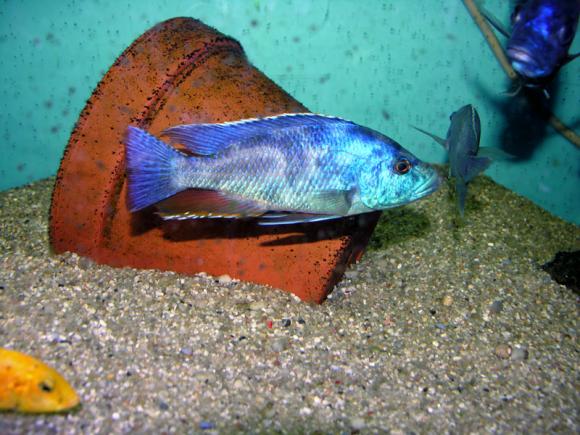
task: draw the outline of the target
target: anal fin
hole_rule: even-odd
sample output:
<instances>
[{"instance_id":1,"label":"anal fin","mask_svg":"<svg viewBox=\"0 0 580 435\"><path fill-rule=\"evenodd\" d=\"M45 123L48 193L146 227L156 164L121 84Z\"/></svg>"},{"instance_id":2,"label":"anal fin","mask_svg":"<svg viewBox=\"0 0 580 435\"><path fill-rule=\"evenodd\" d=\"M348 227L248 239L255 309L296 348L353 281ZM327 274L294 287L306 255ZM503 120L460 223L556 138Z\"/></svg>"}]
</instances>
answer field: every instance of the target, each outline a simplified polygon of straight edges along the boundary
<instances>
[{"instance_id":1,"label":"anal fin","mask_svg":"<svg viewBox=\"0 0 580 435\"><path fill-rule=\"evenodd\" d=\"M188 189L156 204L160 217L166 220L179 220L205 218L233 218L256 217L261 215L268 210L263 205L255 201L233 196L219 191L199 189Z\"/></svg>"}]
</instances>

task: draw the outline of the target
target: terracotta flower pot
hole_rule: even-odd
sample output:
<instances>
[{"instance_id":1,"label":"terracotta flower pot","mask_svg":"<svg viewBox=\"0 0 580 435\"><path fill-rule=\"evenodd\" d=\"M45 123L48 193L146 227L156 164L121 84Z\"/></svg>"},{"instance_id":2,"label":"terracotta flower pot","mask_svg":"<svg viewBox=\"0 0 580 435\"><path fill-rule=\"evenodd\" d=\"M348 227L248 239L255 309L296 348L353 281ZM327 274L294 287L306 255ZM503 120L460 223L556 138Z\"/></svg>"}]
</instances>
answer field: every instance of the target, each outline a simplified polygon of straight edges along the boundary
<instances>
[{"instance_id":1,"label":"terracotta flower pot","mask_svg":"<svg viewBox=\"0 0 580 435\"><path fill-rule=\"evenodd\" d=\"M71 251L108 265L167 270L190 274L203 271L213 275L225 275L290 291L307 301L322 302L343 273L346 265L360 257L380 214L374 213L328 223L264 228L247 221L225 220L162 222L151 210L131 214L126 205L125 161L123 140L128 125L138 126L156 135L169 126L186 123L219 122L291 112L308 112L305 108L248 62L239 43L196 20L188 18L175 18L157 25L141 36L121 54L99 84L81 114L63 156L53 194L50 218L50 242L55 253Z\"/></svg>"}]
</instances>

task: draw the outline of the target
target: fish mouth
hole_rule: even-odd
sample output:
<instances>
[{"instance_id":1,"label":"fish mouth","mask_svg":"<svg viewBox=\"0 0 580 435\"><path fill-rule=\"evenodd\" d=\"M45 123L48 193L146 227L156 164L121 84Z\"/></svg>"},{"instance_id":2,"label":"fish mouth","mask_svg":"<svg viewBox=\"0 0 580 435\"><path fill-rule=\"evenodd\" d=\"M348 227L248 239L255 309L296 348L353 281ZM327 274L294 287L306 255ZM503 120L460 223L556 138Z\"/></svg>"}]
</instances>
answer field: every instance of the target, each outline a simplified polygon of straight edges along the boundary
<instances>
[{"instance_id":1,"label":"fish mouth","mask_svg":"<svg viewBox=\"0 0 580 435\"><path fill-rule=\"evenodd\" d=\"M438 190L441 184L441 179L437 172L434 169L431 176L426 179L417 189L414 196L417 199L427 196L433 193Z\"/></svg>"},{"instance_id":2,"label":"fish mouth","mask_svg":"<svg viewBox=\"0 0 580 435\"><path fill-rule=\"evenodd\" d=\"M536 60L528 50L518 46L513 46L507 48L507 55L513 68L519 73L525 77L534 78L541 77L546 75L545 71L539 67Z\"/></svg>"},{"instance_id":3,"label":"fish mouth","mask_svg":"<svg viewBox=\"0 0 580 435\"><path fill-rule=\"evenodd\" d=\"M441 185L441 178L435 170L430 174L424 173L428 176L424 182L419 185L410 198L391 204L388 208L396 207L408 204L419 200L424 197L428 196L438 190Z\"/></svg>"},{"instance_id":4,"label":"fish mouth","mask_svg":"<svg viewBox=\"0 0 580 435\"><path fill-rule=\"evenodd\" d=\"M533 63L533 59L528 51L520 47L508 47L507 52L508 55L511 60L526 63Z\"/></svg>"}]
</instances>

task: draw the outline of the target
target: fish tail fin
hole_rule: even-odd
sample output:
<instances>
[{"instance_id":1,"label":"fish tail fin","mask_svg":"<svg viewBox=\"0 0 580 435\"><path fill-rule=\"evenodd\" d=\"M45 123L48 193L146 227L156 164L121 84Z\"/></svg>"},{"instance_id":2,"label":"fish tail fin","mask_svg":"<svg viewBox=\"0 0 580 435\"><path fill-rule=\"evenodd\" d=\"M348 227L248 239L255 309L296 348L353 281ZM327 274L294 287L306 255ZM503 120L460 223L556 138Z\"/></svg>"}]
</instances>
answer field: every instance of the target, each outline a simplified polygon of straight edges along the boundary
<instances>
[{"instance_id":1,"label":"fish tail fin","mask_svg":"<svg viewBox=\"0 0 580 435\"><path fill-rule=\"evenodd\" d=\"M456 194L458 206L459 213L461 218L465 218L464 217L465 204L467 195L467 185L465 181L456 178Z\"/></svg>"},{"instance_id":2,"label":"fish tail fin","mask_svg":"<svg viewBox=\"0 0 580 435\"><path fill-rule=\"evenodd\" d=\"M131 212L143 209L167 198L184 189L175 183L175 160L188 158L175 149L145 131L135 127L129 126L127 130L125 142L126 148L126 163L128 182L128 204Z\"/></svg>"}]
</instances>

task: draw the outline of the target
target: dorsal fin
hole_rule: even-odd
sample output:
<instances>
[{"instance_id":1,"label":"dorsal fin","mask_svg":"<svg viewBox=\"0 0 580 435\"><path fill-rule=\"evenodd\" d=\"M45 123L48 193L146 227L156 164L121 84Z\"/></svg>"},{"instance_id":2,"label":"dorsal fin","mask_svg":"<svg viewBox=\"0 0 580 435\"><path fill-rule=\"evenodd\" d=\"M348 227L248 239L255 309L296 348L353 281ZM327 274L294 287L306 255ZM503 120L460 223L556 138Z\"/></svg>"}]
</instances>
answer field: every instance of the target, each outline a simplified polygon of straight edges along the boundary
<instances>
[{"instance_id":1,"label":"dorsal fin","mask_svg":"<svg viewBox=\"0 0 580 435\"><path fill-rule=\"evenodd\" d=\"M184 145L190 152L200 155L213 155L228 147L233 143L242 141L251 137L261 136L276 130L290 128L329 125L356 125L351 122L340 118L308 113L299 113L297 114L286 114L263 118L255 118L217 124L192 124L175 126L164 130L162 134L169 137L172 142Z\"/></svg>"}]
</instances>

